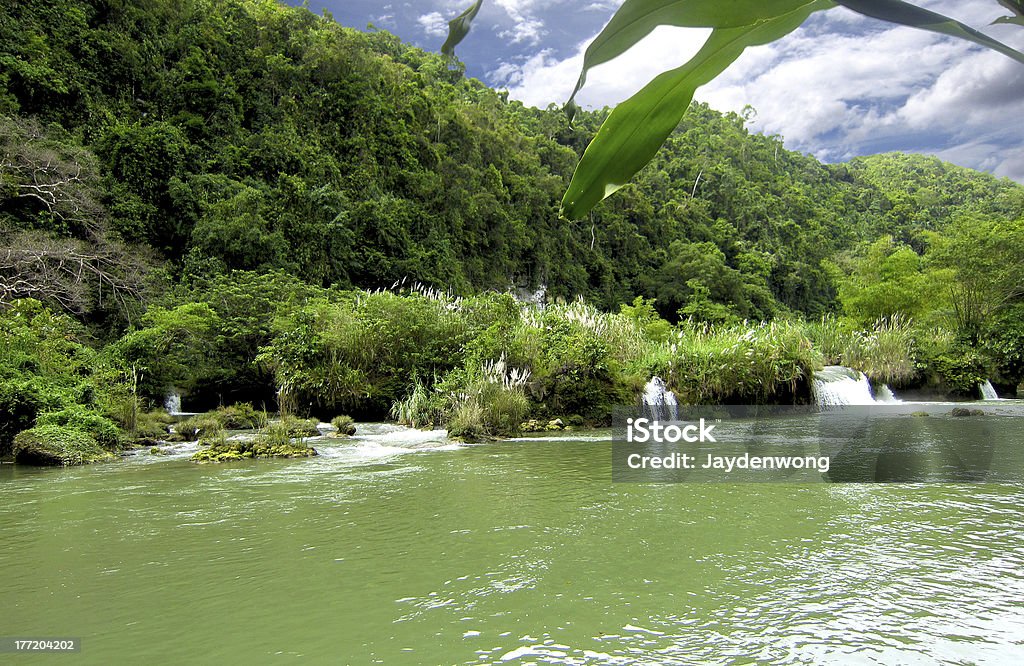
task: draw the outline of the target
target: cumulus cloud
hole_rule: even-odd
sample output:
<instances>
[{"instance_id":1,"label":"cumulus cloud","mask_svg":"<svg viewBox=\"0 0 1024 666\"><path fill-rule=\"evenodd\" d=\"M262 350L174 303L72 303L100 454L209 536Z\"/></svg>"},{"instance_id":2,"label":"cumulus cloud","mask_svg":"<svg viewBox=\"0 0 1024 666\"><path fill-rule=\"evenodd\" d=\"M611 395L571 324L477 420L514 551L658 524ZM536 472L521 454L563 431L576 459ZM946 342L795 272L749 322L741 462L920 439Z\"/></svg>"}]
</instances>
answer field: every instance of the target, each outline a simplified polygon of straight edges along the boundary
<instances>
[{"instance_id":1,"label":"cumulus cloud","mask_svg":"<svg viewBox=\"0 0 1024 666\"><path fill-rule=\"evenodd\" d=\"M428 35L434 37L446 37L448 30L448 22L441 13L437 11L422 15L417 18L417 22L422 30Z\"/></svg>"},{"instance_id":2,"label":"cumulus cloud","mask_svg":"<svg viewBox=\"0 0 1024 666\"><path fill-rule=\"evenodd\" d=\"M999 54L983 50L969 43L918 30L891 26L840 8L825 12L783 40L749 50L720 77L697 92L697 98L722 111L741 111L748 103L758 110L753 130L784 136L789 147L813 153L822 160L839 161L856 155L889 150L914 150L1024 181L1024 133L1017 119L1024 117L1024 67ZM660 72L685 62L706 39L706 31L662 27L620 58L592 70L579 102L594 107L615 104L631 95ZM590 36L578 44L570 56L558 58L548 49L515 62L504 62L488 75L493 84L507 86L511 96L535 107L564 101L575 83ZM973 24L983 26L999 15L1000 7L989 0L941 0L922 4L949 15L974 17ZM1024 31L1014 27L990 32L1016 46L1024 46Z\"/></svg>"},{"instance_id":3,"label":"cumulus cloud","mask_svg":"<svg viewBox=\"0 0 1024 666\"><path fill-rule=\"evenodd\" d=\"M499 32L499 37L509 40L514 44L525 43L532 45L538 44L543 36L547 34L543 21L534 14L534 10L541 4L538 0L497 0L496 5L504 9L513 26Z\"/></svg>"},{"instance_id":4,"label":"cumulus cloud","mask_svg":"<svg viewBox=\"0 0 1024 666\"><path fill-rule=\"evenodd\" d=\"M581 105L597 107L612 106L634 94L652 78L665 69L682 64L695 54L705 40L709 31L659 27L633 49L616 59L594 68L588 74L587 85L576 98ZM532 106L545 107L549 104L563 102L572 91L580 73L584 53L593 36L576 44L573 55L561 59L554 57L551 50L545 50L520 62L503 64L490 73L489 80L496 85L508 87L510 96Z\"/></svg>"}]
</instances>

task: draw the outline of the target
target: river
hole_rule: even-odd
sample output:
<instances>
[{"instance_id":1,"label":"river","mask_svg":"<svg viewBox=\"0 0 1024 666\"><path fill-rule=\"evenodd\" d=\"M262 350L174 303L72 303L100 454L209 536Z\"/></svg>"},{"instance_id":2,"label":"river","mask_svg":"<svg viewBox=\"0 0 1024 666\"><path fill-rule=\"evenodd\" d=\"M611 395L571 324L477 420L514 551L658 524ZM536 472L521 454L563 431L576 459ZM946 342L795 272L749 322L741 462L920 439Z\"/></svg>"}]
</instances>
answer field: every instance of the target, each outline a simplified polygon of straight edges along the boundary
<instances>
[{"instance_id":1,"label":"river","mask_svg":"<svg viewBox=\"0 0 1024 666\"><path fill-rule=\"evenodd\" d=\"M611 483L608 431L460 446L433 435L378 424L353 441L321 443L319 458L197 465L187 461L187 447L168 457L139 454L111 464L57 470L0 465L0 603L3 635L81 638L76 663L256 663L303 660L320 663L455 664L514 663L593 664L802 663L1003 664L1024 662L1024 484L947 484Z\"/></svg>"}]
</instances>

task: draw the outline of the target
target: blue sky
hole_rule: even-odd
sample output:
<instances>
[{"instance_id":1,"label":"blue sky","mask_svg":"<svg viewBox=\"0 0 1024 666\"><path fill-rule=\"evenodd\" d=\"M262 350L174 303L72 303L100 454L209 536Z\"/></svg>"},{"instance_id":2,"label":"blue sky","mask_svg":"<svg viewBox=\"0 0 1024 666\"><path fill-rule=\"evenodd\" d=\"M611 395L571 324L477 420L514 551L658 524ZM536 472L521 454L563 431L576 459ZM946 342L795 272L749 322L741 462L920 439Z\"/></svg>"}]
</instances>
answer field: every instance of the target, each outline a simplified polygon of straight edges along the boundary
<instances>
[{"instance_id":1,"label":"blue sky","mask_svg":"<svg viewBox=\"0 0 1024 666\"><path fill-rule=\"evenodd\" d=\"M915 30L891 26L838 8L817 14L805 26L779 42L749 50L722 76L697 92L696 98L722 111L740 111L749 103L757 112L751 129L784 136L787 146L833 163L858 155L895 150L932 153L952 162L1024 181L1024 65L958 40ZM484 7L458 53L469 73L494 87L508 89L512 98L540 107L564 102L579 74L583 51L622 0L484 0ZM621 58L593 70L578 100L586 107L612 106L632 94L660 71L682 64L702 44L706 31L662 28ZM410 0L391 2L360 0L308 0L311 10L327 9L341 24L365 30L369 22L425 49L437 51L444 40L446 22L471 4L471 0ZM1023 50L1024 27L987 25L1007 12L993 0L921 0L917 3L961 20Z\"/></svg>"}]
</instances>

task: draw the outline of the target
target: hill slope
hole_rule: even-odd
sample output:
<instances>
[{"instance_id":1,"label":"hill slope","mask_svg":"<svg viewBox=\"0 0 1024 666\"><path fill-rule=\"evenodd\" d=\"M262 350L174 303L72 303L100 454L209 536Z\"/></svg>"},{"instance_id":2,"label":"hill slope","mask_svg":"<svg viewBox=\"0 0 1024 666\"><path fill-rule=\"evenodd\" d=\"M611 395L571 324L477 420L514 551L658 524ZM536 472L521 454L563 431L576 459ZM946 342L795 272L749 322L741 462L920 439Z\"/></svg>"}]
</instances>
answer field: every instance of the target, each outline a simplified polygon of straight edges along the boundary
<instances>
[{"instance_id":1,"label":"hill slope","mask_svg":"<svg viewBox=\"0 0 1024 666\"><path fill-rule=\"evenodd\" d=\"M0 7L0 232L16 253L1 269L6 299L31 292L94 315L138 299L155 274L189 281L234 269L287 271L314 285L379 287L407 278L465 293L484 289L546 285L552 296L583 295L608 308L644 294L669 318L685 307L698 316L723 305L742 317L763 318L788 309L813 314L835 307L835 289L821 261L884 232L911 241L920 230L938 228L962 212L1021 215L1024 187L925 158L889 155L832 166L784 149L780 138L747 134L741 118L696 105L652 164L632 184L579 224L557 219L557 202L576 161L606 112L587 112L571 130L556 110L528 109L454 70L439 56L407 46L386 32L361 33L309 12L267 0L107 1L29 0ZM95 281L56 277L51 264L69 259L81 266L101 268Z\"/></svg>"}]
</instances>

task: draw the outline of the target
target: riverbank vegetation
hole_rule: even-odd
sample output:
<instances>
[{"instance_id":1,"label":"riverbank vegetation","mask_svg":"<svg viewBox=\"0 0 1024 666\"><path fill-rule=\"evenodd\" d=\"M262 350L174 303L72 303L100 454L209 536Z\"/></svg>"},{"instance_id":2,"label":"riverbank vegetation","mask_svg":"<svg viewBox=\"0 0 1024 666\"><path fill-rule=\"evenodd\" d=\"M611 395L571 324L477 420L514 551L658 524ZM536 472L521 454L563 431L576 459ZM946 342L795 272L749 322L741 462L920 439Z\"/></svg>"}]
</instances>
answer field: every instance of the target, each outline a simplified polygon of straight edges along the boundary
<instances>
[{"instance_id":1,"label":"riverbank vegetation","mask_svg":"<svg viewBox=\"0 0 1024 666\"><path fill-rule=\"evenodd\" d=\"M170 416L157 411L172 390L184 396L185 409L204 412L175 430L218 442L225 429L267 427L268 412L327 420L343 413L360 420L391 417L418 427L445 427L467 439L510 435L526 420L607 423L613 405L632 403L650 376L661 375L684 402L798 402L808 400L810 374L826 363L862 369L874 382L971 398L986 378L1007 395L1024 377L1024 186L921 156L888 154L831 165L785 149L780 137L749 134L743 117L695 104L648 168L581 222L558 219L558 201L574 165L608 110L581 111L571 129L556 109L530 109L463 75L459 66L405 44L384 31L358 32L302 9L253 0L155 1L144 6L61 0L0 7L0 390L0 456L12 456L16 435L39 427L80 432L104 452L169 437Z\"/></svg>"}]
</instances>

